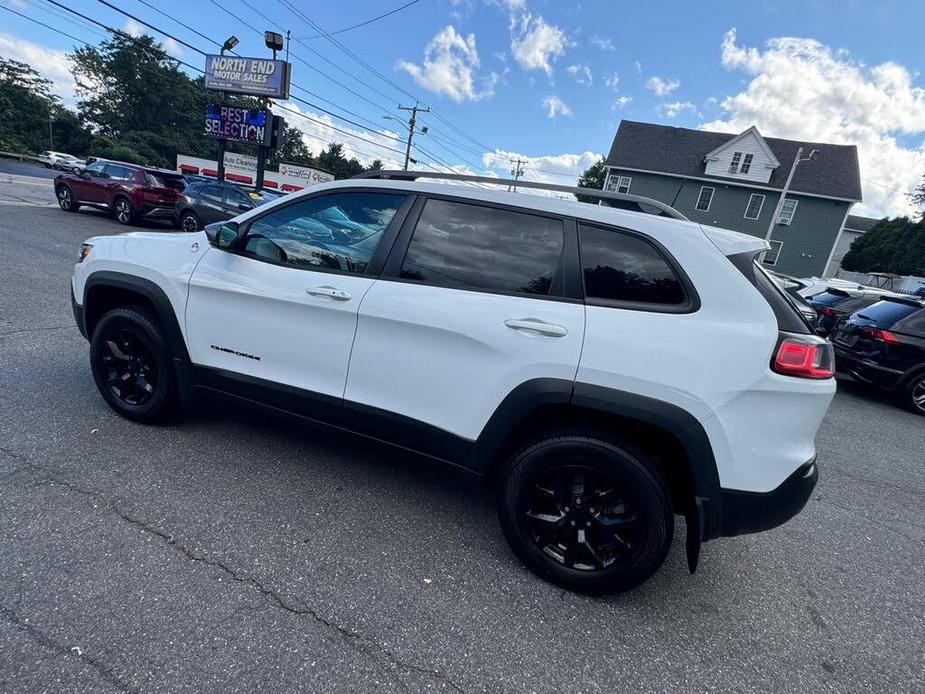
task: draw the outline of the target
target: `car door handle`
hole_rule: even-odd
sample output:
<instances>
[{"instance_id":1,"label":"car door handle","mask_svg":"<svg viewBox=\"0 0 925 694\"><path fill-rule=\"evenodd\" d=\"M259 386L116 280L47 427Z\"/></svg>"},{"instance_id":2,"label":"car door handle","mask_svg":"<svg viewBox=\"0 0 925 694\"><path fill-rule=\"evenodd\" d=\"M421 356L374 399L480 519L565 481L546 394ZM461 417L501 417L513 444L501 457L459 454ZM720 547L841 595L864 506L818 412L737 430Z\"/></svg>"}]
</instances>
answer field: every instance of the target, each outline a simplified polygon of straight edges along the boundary
<instances>
[{"instance_id":1,"label":"car door handle","mask_svg":"<svg viewBox=\"0 0 925 694\"><path fill-rule=\"evenodd\" d=\"M568 330L564 327L559 325L547 323L539 319L533 318L526 318L522 319L509 319L504 321L504 325L509 328L520 331L532 332L553 337L562 337L568 334Z\"/></svg>"},{"instance_id":2,"label":"car door handle","mask_svg":"<svg viewBox=\"0 0 925 694\"><path fill-rule=\"evenodd\" d=\"M350 293L344 290L327 285L306 289L307 293L312 296L322 296L332 298L341 301L348 301L353 297Z\"/></svg>"}]
</instances>

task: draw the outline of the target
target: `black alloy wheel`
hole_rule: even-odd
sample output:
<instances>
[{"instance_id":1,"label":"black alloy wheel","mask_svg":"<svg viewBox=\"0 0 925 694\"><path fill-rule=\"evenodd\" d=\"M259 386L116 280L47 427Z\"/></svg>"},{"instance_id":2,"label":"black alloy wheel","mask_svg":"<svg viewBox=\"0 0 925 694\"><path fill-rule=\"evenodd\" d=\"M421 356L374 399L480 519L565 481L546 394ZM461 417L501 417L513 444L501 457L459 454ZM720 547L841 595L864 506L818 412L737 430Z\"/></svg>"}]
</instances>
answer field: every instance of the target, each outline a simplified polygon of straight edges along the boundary
<instances>
[{"instance_id":1,"label":"black alloy wheel","mask_svg":"<svg viewBox=\"0 0 925 694\"><path fill-rule=\"evenodd\" d=\"M598 438L590 433L557 436L537 442L523 449L510 461L499 500L499 519L505 535L515 553L536 574L570 590L593 594L612 594L632 589L651 577L664 561L673 538L674 516L667 487L652 460L628 442Z\"/></svg>"},{"instance_id":2,"label":"black alloy wheel","mask_svg":"<svg viewBox=\"0 0 925 694\"><path fill-rule=\"evenodd\" d=\"M155 315L145 308L134 306L114 308L105 314L94 328L90 346L91 367L97 388L110 407L122 416L137 421L148 423L162 420L176 412L179 405L178 391L171 350Z\"/></svg>"},{"instance_id":3,"label":"black alloy wheel","mask_svg":"<svg viewBox=\"0 0 925 694\"><path fill-rule=\"evenodd\" d=\"M191 212L186 212L181 216L180 225L183 231L190 233L198 231L200 227L199 221L196 215Z\"/></svg>"},{"instance_id":4,"label":"black alloy wheel","mask_svg":"<svg viewBox=\"0 0 925 694\"><path fill-rule=\"evenodd\" d=\"M611 475L603 474L583 465L562 465L549 470L535 478L523 502L522 511L532 537L543 553L566 567L582 571L594 571L628 563L639 549L638 536L645 532L645 518L640 515L629 490Z\"/></svg>"},{"instance_id":5,"label":"black alloy wheel","mask_svg":"<svg viewBox=\"0 0 925 694\"><path fill-rule=\"evenodd\" d=\"M144 337L131 327L121 327L107 333L102 339L102 348L99 355L100 363L99 367L113 396L127 405L136 407L144 404L153 396L158 379L158 369L153 354Z\"/></svg>"},{"instance_id":6,"label":"black alloy wheel","mask_svg":"<svg viewBox=\"0 0 925 694\"><path fill-rule=\"evenodd\" d=\"M120 197L115 201L114 208L114 213L117 220L120 224L127 225L131 223L133 219L134 213L133 207L130 201L125 198Z\"/></svg>"}]
</instances>

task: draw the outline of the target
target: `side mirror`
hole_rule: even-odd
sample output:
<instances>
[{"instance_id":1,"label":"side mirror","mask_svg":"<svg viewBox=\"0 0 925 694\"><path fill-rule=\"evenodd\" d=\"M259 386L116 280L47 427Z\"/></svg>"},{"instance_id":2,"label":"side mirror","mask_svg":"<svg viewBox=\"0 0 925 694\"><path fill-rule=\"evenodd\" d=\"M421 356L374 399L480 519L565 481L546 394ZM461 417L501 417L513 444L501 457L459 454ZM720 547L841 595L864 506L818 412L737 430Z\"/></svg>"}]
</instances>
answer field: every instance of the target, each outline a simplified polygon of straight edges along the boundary
<instances>
[{"instance_id":1,"label":"side mirror","mask_svg":"<svg viewBox=\"0 0 925 694\"><path fill-rule=\"evenodd\" d=\"M205 230L210 244L219 249L228 249L233 247L239 238L240 228L237 222L231 221L227 222L208 225Z\"/></svg>"}]
</instances>

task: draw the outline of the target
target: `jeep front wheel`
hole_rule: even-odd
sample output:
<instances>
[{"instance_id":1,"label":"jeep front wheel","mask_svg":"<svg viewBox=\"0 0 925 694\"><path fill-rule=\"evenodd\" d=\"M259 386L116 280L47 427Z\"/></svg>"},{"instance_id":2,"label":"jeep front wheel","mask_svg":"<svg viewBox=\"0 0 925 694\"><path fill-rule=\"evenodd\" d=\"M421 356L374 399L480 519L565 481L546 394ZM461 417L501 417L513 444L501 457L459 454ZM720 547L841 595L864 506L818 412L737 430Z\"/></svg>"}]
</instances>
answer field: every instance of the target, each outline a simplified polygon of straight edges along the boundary
<instances>
[{"instance_id":1,"label":"jeep front wheel","mask_svg":"<svg viewBox=\"0 0 925 694\"><path fill-rule=\"evenodd\" d=\"M139 307L123 307L111 310L102 317L93 332L90 350L92 372L99 391L111 408L128 419L145 423L159 421L175 413L178 406L178 390L169 346L155 317L146 309Z\"/></svg>"},{"instance_id":2,"label":"jeep front wheel","mask_svg":"<svg viewBox=\"0 0 925 694\"><path fill-rule=\"evenodd\" d=\"M662 564L672 542L674 518L667 486L645 455L629 446L584 435L567 435L542 440L522 450L509 463L499 501L499 516L503 531L513 550L532 571L558 585L574 591L595 594L611 594L629 590L641 584L654 574Z\"/></svg>"}]
</instances>

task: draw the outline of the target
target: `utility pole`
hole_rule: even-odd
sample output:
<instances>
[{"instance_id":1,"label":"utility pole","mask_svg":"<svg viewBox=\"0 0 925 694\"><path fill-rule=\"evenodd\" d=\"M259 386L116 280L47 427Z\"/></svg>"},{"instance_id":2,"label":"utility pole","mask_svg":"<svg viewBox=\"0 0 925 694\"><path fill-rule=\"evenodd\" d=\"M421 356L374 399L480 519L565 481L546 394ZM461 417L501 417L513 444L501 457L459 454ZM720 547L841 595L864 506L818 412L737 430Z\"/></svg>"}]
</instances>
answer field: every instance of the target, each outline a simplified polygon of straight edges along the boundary
<instances>
[{"instance_id":1,"label":"utility pole","mask_svg":"<svg viewBox=\"0 0 925 694\"><path fill-rule=\"evenodd\" d=\"M778 219L797 167L802 161L814 160L818 158L819 150L813 149L807 157L801 157L804 149L801 145L798 149L789 173L776 206L772 215L765 238L766 241L770 241L773 231Z\"/></svg>"},{"instance_id":2,"label":"utility pole","mask_svg":"<svg viewBox=\"0 0 925 694\"><path fill-rule=\"evenodd\" d=\"M514 165L511 170L511 174L515 182L524 175L523 165L527 163L527 160L519 158L509 159L510 163ZM508 191L516 192L516 185L508 186Z\"/></svg>"},{"instance_id":3,"label":"utility pole","mask_svg":"<svg viewBox=\"0 0 925 694\"><path fill-rule=\"evenodd\" d=\"M49 112L49 131L50 149L52 150L54 149L53 136L53 117L51 112Z\"/></svg>"},{"instance_id":4,"label":"utility pole","mask_svg":"<svg viewBox=\"0 0 925 694\"><path fill-rule=\"evenodd\" d=\"M405 107L400 105L398 109L409 111L411 114L407 125L408 129L408 136L403 170L408 170L409 163L411 159L411 151L413 136L415 131L416 117L419 112L422 113L430 112L430 107L422 108L417 101L413 107ZM426 134L426 127L420 131Z\"/></svg>"}]
</instances>

